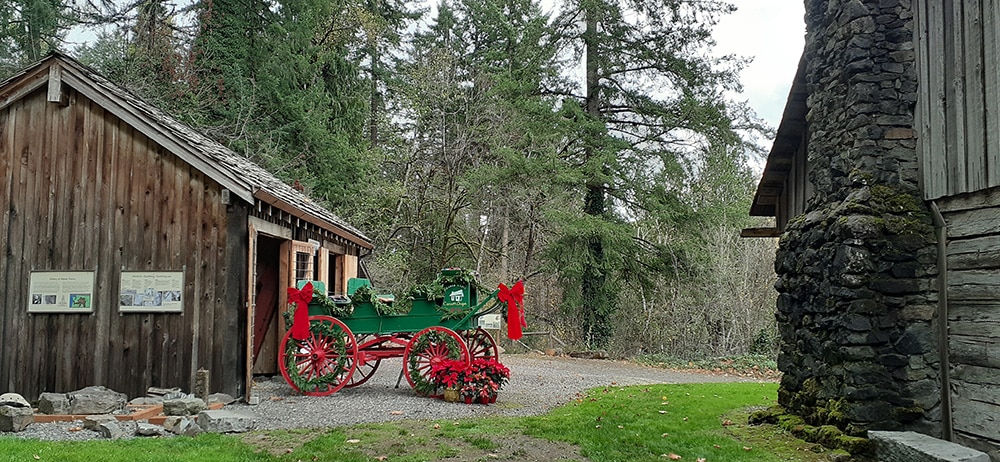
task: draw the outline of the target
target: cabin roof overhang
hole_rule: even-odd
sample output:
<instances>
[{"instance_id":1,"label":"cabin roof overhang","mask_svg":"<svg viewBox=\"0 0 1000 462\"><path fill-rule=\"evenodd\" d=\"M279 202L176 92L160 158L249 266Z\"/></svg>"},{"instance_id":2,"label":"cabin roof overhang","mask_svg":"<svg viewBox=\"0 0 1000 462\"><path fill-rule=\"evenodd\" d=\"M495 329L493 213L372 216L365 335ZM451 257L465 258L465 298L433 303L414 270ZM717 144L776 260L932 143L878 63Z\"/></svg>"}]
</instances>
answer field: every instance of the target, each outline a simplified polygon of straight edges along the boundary
<instances>
[{"instance_id":1,"label":"cabin roof overhang","mask_svg":"<svg viewBox=\"0 0 1000 462\"><path fill-rule=\"evenodd\" d=\"M786 180L792 168L794 156L801 145L802 137L806 130L807 98L808 94L805 83L805 60L801 57L798 66L775 138L769 152L763 173L750 208L750 216L773 217L777 215L778 202L784 194Z\"/></svg>"},{"instance_id":2,"label":"cabin roof overhang","mask_svg":"<svg viewBox=\"0 0 1000 462\"><path fill-rule=\"evenodd\" d=\"M63 84L73 88L192 166L249 204L260 200L336 234L363 248L372 249L372 241L362 233L326 209L249 160L173 118L158 108L149 104L70 57L58 52L54 52L33 65L28 67L0 84L0 110L48 84L48 101L57 101Z\"/></svg>"}]
</instances>

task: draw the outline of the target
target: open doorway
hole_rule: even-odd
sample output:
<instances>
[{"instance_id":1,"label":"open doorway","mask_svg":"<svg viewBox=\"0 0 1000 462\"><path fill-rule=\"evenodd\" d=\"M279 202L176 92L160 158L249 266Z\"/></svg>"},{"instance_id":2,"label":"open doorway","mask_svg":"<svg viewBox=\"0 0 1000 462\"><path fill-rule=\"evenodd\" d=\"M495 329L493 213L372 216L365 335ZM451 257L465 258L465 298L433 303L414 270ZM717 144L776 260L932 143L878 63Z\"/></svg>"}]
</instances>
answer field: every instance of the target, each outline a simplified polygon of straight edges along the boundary
<instances>
[{"instance_id":1,"label":"open doorway","mask_svg":"<svg viewBox=\"0 0 1000 462\"><path fill-rule=\"evenodd\" d=\"M280 264L281 260L280 255L282 241L259 233L257 242L255 294L253 346L253 374L270 375L278 373L277 363L278 359L277 350L279 330L279 311L278 307L281 293L280 277L281 271Z\"/></svg>"}]
</instances>

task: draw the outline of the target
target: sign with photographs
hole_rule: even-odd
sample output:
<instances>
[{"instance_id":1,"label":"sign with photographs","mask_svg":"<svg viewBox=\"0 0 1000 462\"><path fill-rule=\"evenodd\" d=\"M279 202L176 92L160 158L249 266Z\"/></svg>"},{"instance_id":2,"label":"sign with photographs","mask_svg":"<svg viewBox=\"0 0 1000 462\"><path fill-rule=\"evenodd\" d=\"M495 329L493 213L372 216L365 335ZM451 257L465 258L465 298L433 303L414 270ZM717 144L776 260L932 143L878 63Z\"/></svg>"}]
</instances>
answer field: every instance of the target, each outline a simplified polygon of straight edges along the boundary
<instances>
[{"instance_id":1,"label":"sign with photographs","mask_svg":"<svg viewBox=\"0 0 1000 462\"><path fill-rule=\"evenodd\" d=\"M119 312L183 312L183 301L184 271L163 272L143 271L122 271L120 281Z\"/></svg>"},{"instance_id":2,"label":"sign with photographs","mask_svg":"<svg viewBox=\"0 0 1000 462\"><path fill-rule=\"evenodd\" d=\"M28 301L28 313L92 313L95 275L95 271L32 271L30 275Z\"/></svg>"}]
</instances>

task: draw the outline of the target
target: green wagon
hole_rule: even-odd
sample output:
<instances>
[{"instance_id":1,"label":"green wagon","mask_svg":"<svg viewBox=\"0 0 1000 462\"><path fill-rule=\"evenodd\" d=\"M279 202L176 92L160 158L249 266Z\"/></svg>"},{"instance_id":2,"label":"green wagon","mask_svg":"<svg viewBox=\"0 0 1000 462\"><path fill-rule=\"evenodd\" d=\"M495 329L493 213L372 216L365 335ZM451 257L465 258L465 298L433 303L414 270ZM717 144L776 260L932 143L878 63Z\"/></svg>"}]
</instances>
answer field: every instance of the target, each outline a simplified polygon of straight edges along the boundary
<instances>
[{"instance_id":1,"label":"green wagon","mask_svg":"<svg viewBox=\"0 0 1000 462\"><path fill-rule=\"evenodd\" d=\"M437 288L398 300L393 296L376 294L366 279L350 279L346 296L315 300L309 303L309 336L302 340L293 339L291 328L283 337L280 348L282 356L279 367L282 374L291 387L304 394L318 396L329 395L345 387L354 387L366 382L379 367L383 359L403 357L402 375L419 394L435 395L439 392L429 380L431 366L447 358L469 362L477 358L498 358L498 350L494 338L478 325L481 316L500 311L504 306L498 298L499 289L483 297L470 272L455 268L443 270L433 285L424 286ZM410 304L408 312L396 314L391 308L402 304Z\"/></svg>"}]
</instances>

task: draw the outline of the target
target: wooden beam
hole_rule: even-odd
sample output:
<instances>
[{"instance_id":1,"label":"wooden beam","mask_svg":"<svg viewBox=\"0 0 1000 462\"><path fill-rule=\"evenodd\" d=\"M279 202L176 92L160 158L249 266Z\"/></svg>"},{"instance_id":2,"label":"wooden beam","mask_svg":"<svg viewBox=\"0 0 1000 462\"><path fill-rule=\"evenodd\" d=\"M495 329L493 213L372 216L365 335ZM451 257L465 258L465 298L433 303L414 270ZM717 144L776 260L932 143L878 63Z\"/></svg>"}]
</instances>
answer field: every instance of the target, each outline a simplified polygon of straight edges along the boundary
<instances>
[{"instance_id":1,"label":"wooden beam","mask_svg":"<svg viewBox=\"0 0 1000 462\"><path fill-rule=\"evenodd\" d=\"M64 107L68 105L68 97L63 90L61 72L61 67L54 63L49 66L47 93L47 101L51 103L58 103L59 105Z\"/></svg>"},{"instance_id":2,"label":"wooden beam","mask_svg":"<svg viewBox=\"0 0 1000 462\"><path fill-rule=\"evenodd\" d=\"M770 238L781 237L782 231L773 227L756 227L754 228L746 228L741 230L740 237L749 238Z\"/></svg>"}]
</instances>

